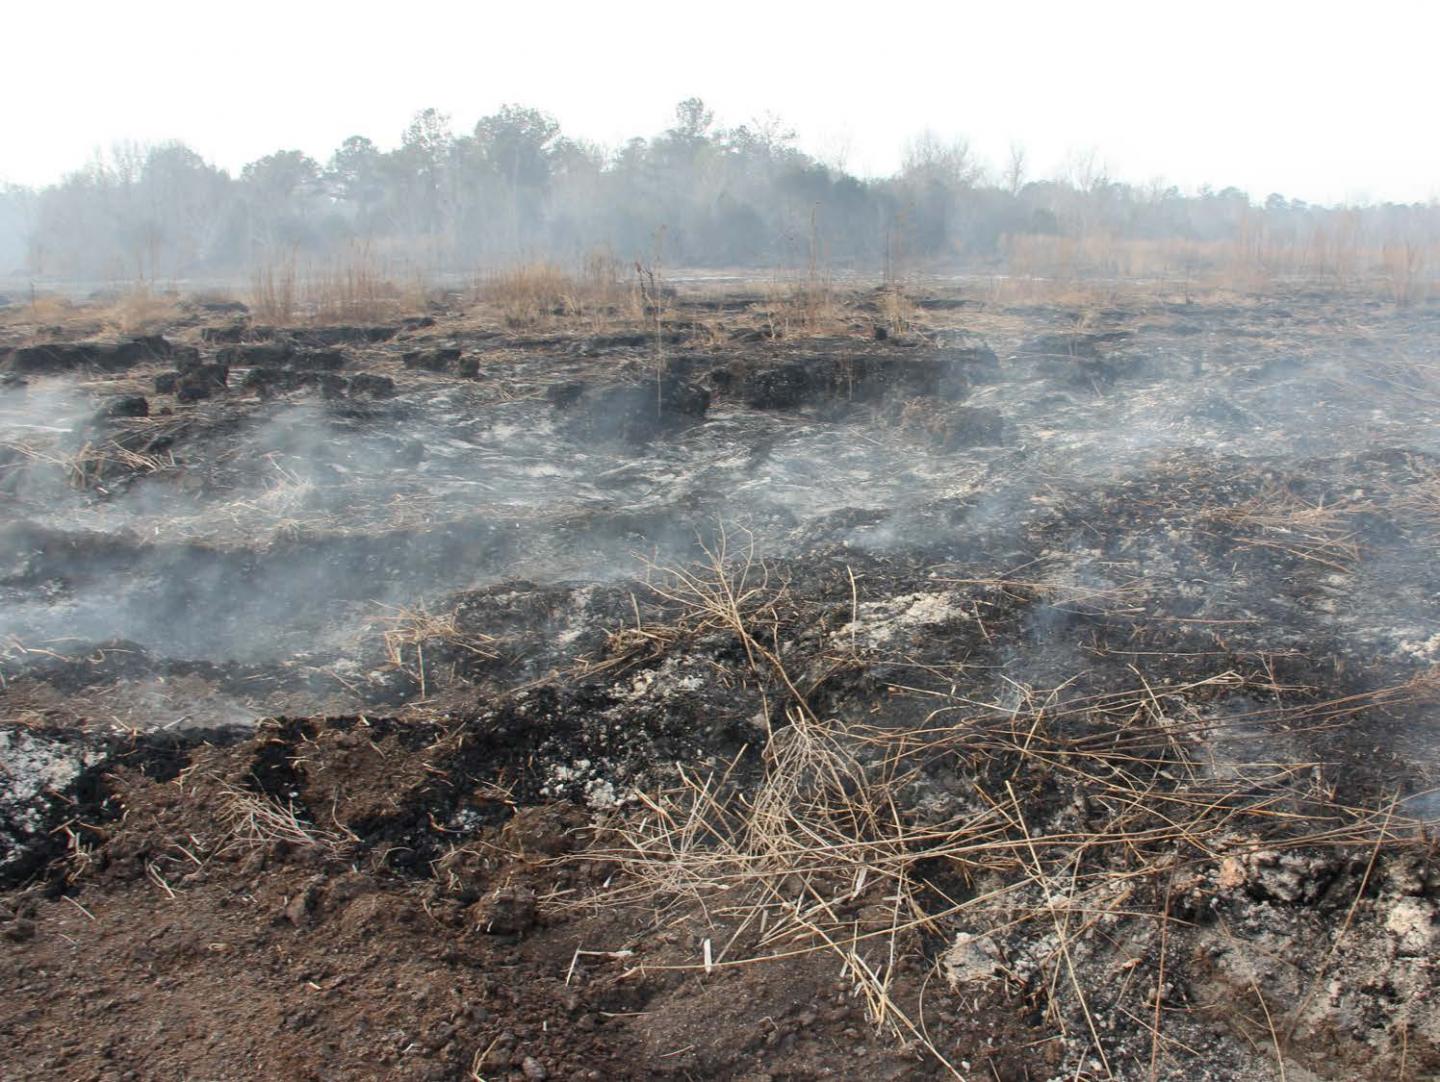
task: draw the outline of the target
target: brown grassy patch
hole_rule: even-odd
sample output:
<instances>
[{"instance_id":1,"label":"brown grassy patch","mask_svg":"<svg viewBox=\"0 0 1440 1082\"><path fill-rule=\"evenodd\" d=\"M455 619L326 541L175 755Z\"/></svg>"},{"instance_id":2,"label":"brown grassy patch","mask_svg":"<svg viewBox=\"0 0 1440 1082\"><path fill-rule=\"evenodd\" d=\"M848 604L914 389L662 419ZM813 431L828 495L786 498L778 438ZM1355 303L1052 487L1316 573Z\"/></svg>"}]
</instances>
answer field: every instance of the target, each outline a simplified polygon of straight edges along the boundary
<instances>
[{"instance_id":1,"label":"brown grassy patch","mask_svg":"<svg viewBox=\"0 0 1440 1082\"><path fill-rule=\"evenodd\" d=\"M505 324L511 327L528 327L578 311L579 282L556 264L537 262L519 265L495 273L476 290L479 298L498 309Z\"/></svg>"},{"instance_id":2,"label":"brown grassy patch","mask_svg":"<svg viewBox=\"0 0 1440 1082\"><path fill-rule=\"evenodd\" d=\"M366 248L358 248L344 257L322 264L300 268L293 257L256 268L251 277L250 307L256 319L279 327L308 324L381 323L426 310L430 291L423 275L414 267L388 265Z\"/></svg>"},{"instance_id":3,"label":"brown grassy patch","mask_svg":"<svg viewBox=\"0 0 1440 1082\"><path fill-rule=\"evenodd\" d=\"M1436 245L1408 239L1382 241L1362 237L1357 226L1343 218L1329 228L1317 227L1303 235L1282 235L1268 229L1262 222L1244 223L1233 239L1206 241L1172 238L1157 240L1121 238L1099 233L1078 236L1014 235L1002 239L1002 277L995 280L996 300L1066 302L1066 293L1100 297L1109 289L1181 290L1188 295L1218 291L1258 294L1270 292L1281 282L1317 284L1385 297L1404 307L1428 297L1434 268L1440 264Z\"/></svg>"},{"instance_id":4,"label":"brown grassy patch","mask_svg":"<svg viewBox=\"0 0 1440 1082\"><path fill-rule=\"evenodd\" d=\"M577 273L555 263L539 261L520 264L497 271L477 281L474 292L477 301L497 310L504 325L513 328L527 328L568 321L582 321L597 330L614 324L638 321L644 315L638 282L622 280L619 262L605 252L595 252L586 257Z\"/></svg>"},{"instance_id":5,"label":"brown grassy patch","mask_svg":"<svg viewBox=\"0 0 1440 1082\"><path fill-rule=\"evenodd\" d=\"M29 302L18 310L24 319L43 324L62 324L76 311L76 307L69 299L57 294L38 294L32 293Z\"/></svg>"},{"instance_id":6,"label":"brown grassy patch","mask_svg":"<svg viewBox=\"0 0 1440 1082\"><path fill-rule=\"evenodd\" d=\"M294 321L298 312L298 302L295 266L293 260L288 263L267 265L258 269L252 274L251 289L249 304L253 315L263 322L278 325L288 325Z\"/></svg>"},{"instance_id":7,"label":"brown grassy patch","mask_svg":"<svg viewBox=\"0 0 1440 1082\"><path fill-rule=\"evenodd\" d=\"M127 288L99 314L106 328L122 334L141 334L156 333L174 322L181 315L179 294L173 291L160 291L148 282L138 282Z\"/></svg>"}]
</instances>

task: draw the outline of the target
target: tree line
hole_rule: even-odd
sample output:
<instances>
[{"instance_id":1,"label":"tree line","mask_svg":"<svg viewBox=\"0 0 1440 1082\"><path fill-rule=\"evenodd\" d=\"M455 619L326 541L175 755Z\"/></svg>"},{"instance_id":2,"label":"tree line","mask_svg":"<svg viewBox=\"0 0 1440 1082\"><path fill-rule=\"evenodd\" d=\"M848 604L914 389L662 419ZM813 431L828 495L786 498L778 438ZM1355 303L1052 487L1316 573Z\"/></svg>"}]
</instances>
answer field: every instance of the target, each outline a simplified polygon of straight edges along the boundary
<instances>
[{"instance_id":1,"label":"tree line","mask_svg":"<svg viewBox=\"0 0 1440 1082\"><path fill-rule=\"evenodd\" d=\"M681 101L669 129L609 150L566 136L552 117L534 108L508 105L461 133L435 108L417 113L394 149L383 150L367 136L351 136L323 163L297 150L278 150L229 175L182 143L122 147L42 189L0 186L0 271L46 278L167 280L241 273L282 260L320 261L344 258L358 249L435 271L470 269L532 259L581 260L598 251L680 267L793 267L822 260L827 268L885 269L995 266L1014 262L1019 251L1065 252L1102 270L1134 271L1133 252L1151 244L1195 258L1220 246L1303 268L1334 269L1401 244L1410 261L1421 260L1440 242L1440 209L1435 204L1314 207L1276 194L1259 203L1235 188L1184 194L1172 186L1120 184L1090 157L1077 156L1059 178L1032 178L1020 149L1000 168L985 167L965 143L926 135L912 141L895 175L863 179L799 150L794 133L773 117L724 128L701 99ZM1128 246L1132 263L1106 268L1118 244Z\"/></svg>"}]
</instances>

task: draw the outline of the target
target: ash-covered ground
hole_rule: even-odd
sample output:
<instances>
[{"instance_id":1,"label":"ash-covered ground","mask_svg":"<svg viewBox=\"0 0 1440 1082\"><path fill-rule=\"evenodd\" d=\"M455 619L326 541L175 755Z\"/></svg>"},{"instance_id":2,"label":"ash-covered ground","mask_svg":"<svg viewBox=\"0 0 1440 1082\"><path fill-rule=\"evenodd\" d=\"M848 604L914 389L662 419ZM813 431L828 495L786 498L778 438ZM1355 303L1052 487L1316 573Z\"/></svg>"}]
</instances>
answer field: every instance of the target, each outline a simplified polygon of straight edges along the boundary
<instances>
[{"instance_id":1,"label":"ash-covered ground","mask_svg":"<svg viewBox=\"0 0 1440 1082\"><path fill-rule=\"evenodd\" d=\"M1440 579L1430 558L1440 529L1440 307L1396 307L1330 289L1195 300L1124 289L1096 303L1004 305L960 289L848 294L804 334L766 297L695 290L646 309L546 314L518 329L483 302L452 295L386 324L269 328L234 306L189 301L148 335L113 337L84 319L43 327L12 305L0 341L0 861L7 1073L30 1078L1430 1078L1440 1067L1440 1014L1434 1006L1438 881L1429 843L1440 757Z\"/></svg>"}]
</instances>

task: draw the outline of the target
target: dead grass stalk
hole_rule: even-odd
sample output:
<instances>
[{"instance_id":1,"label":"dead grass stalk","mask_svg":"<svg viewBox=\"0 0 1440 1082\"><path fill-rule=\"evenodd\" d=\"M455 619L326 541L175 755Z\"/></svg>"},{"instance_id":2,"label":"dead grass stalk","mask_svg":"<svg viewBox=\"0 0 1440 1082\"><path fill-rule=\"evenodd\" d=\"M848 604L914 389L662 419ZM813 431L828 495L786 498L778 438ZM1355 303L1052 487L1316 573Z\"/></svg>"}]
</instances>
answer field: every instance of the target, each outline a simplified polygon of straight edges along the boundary
<instances>
[{"instance_id":1,"label":"dead grass stalk","mask_svg":"<svg viewBox=\"0 0 1440 1082\"><path fill-rule=\"evenodd\" d=\"M768 726L760 745L703 777L678 769L675 785L639 796L645 814L616 823L610 843L590 854L624 871L602 899L613 904L653 904L696 915L715 930L705 958L658 967L708 972L824 951L837 955L877 1030L922 1047L957 1078L960 1071L927 1039L906 969L924 939L950 939L960 927L993 944L1034 924L1039 975L1017 979L1043 1000L1057 1031L1084 1039L1106 1077L1114 1077L1104 1049L1116 1018L1154 1014L1148 990L1120 991L1080 973L1091 944L1117 922L1140 924L1159 940L1167 931L1171 882L1232 855L1322 844L1376 849L1417 844L1418 830L1387 812L1340 806L1314 779L1314 763L1275 761L1276 735L1332 726L1357 713L1434 694L1422 682L1329 701L1259 706L1242 717L1216 717L1178 705L1249 687L1253 679L1237 672L1165 687L1141 680L1133 690L1067 698L1018 686L1016 702L975 703L958 692L944 697L923 726L899 728L842 721L819 714L788 673L783 638L791 620L787 590L749 545L728 550L724 533L696 567L667 570L654 588L683 634L730 632L743 646L753 672L788 692L783 724ZM1298 505L1244 508L1237 521L1258 531L1304 528L1304 542L1329 559L1350 543L1331 510ZM965 780L966 796L937 810L926 801L937 777ZM1077 816L1034 815L1026 809L1048 793L1070 794ZM1229 752L1243 745L1254 757L1218 768L1207 751L1222 734ZM988 886L957 898L940 884L951 881ZM1165 1039L1156 1020L1152 1062L1161 1063Z\"/></svg>"}]
</instances>

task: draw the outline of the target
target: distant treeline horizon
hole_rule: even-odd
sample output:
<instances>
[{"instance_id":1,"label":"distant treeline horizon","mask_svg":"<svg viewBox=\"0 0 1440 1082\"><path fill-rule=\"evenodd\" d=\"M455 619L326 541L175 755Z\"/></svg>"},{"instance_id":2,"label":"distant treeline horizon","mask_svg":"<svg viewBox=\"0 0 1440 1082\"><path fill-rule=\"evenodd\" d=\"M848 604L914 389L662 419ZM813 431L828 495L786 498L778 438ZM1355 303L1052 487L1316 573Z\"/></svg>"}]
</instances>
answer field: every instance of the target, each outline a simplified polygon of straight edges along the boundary
<instances>
[{"instance_id":1,"label":"distant treeline horizon","mask_svg":"<svg viewBox=\"0 0 1440 1082\"><path fill-rule=\"evenodd\" d=\"M1440 266L1440 203L1315 206L1274 193L1259 202L1235 187L1184 194L1174 186L1125 184L1110 178L1092 155L1075 157L1060 177L1032 178L1019 148L999 167L980 162L966 142L925 135L911 141L897 173L865 180L799 150L795 135L775 119L723 128L699 98L680 102L671 128L610 151L564 135L555 119L537 109L508 105L460 133L434 108L417 113L393 151L359 135L347 138L324 163L296 150L280 150L250 163L233 176L180 142L123 147L46 187L0 186L0 273L46 280L171 280L244 274L283 262L324 266L356 256L441 273L539 260L579 264L597 254L673 267L820 268L907 273L918 270L1000 268L1012 272L1189 273L1224 264L1273 273L1358 275L1377 270L1424 280Z\"/></svg>"}]
</instances>

